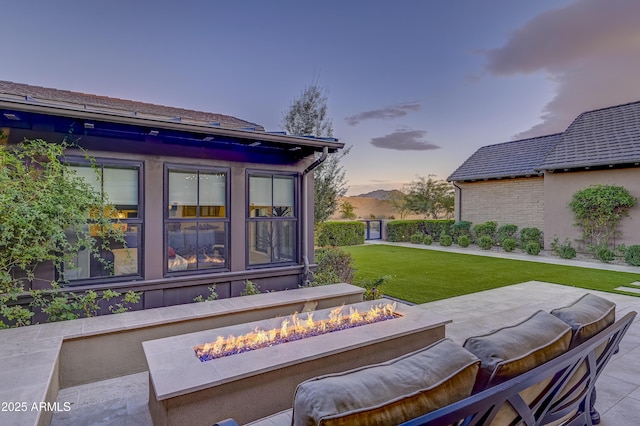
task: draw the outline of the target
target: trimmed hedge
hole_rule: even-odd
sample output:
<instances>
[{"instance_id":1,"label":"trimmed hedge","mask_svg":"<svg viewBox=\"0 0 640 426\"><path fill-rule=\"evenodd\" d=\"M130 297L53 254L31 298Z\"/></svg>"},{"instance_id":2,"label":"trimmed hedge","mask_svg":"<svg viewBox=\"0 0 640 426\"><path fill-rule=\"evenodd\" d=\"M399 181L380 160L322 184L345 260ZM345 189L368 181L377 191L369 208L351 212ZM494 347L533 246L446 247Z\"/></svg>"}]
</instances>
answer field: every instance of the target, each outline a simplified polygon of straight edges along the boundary
<instances>
[{"instance_id":1,"label":"trimmed hedge","mask_svg":"<svg viewBox=\"0 0 640 426\"><path fill-rule=\"evenodd\" d=\"M334 222L324 222L319 227L317 238L317 246L347 246L364 244L365 240L365 223L358 221L336 221Z\"/></svg>"},{"instance_id":2,"label":"trimmed hedge","mask_svg":"<svg viewBox=\"0 0 640 426\"><path fill-rule=\"evenodd\" d=\"M397 220L387 222L387 240L393 242L409 242L412 234L421 233L431 236L435 241L439 241L440 236L443 231L447 232L452 224L454 223L454 220Z\"/></svg>"}]
</instances>

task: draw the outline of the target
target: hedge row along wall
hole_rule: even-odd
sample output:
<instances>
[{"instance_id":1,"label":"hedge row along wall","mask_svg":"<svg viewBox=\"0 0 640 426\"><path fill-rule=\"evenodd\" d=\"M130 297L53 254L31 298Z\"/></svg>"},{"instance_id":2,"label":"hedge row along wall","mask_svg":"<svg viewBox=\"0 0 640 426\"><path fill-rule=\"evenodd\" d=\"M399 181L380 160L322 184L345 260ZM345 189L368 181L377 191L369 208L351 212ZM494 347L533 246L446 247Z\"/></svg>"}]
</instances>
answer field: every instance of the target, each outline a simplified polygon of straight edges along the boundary
<instances>
[{"instance_id":1,"label":"hedge row along wall","mask_svg":"<svg viewBox=\"0 0 640 426\"><path fill-rule=\"evenodd\" d=\"M316 244L319 246L339 246L360 245L365 243L365 223L358 221L339 221L333 222L325 222L320 225L318 231Z\"/></svg>"},{"instance_id":2,"label":"hedge row along wall","mask_svg":"<svg viewBox=\"0 0 640 426\"><path fill-rule=\"evenodd\" d=\"M410 242L410 236L418 232L432 236L434 241L438 241L443 230L448 233L451 226L454 222L454 220L399 220L387 222L387 240L393 242Z\"/></svg>"}]
</instances>

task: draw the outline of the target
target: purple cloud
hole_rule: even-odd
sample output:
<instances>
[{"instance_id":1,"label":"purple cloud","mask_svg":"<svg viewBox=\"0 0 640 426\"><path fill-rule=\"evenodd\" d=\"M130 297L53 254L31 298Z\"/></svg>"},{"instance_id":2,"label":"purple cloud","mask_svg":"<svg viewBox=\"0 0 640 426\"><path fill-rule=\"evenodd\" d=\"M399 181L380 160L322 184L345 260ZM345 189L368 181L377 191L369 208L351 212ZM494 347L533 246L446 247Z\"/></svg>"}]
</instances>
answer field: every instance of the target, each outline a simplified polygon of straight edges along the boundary
<instances>
[{"instance_id":1,"label":"purple cloud","mask_svg":"<svg viewBox=\"0 0 640 426\"><path fill-rule=\"evenodd\" d=\"M521 138L562 131L582 112L603 107L640 100L640 87L637 83L637 77L640 73L640 26L637 18L640 14L640 3L636 0L581 0L562 8L549 10L537 16L512 33L502 47L485 51L488 71L496 75L528 74L538 72L545 72L556 85L556 96L544 107L541 117L542 122L528 130L515 136Z\"/></svg>"},{"instance_id":2,"label":"purple cloud","mask_svg":"<svg viewBox=\"0 0 640 426\"><path fill-rule=\"evenodd\" d=\"M370 139L372 140L370 142L374 147L404 151L416 150L417 151L432 150L441 148L441 147L430 142L422 140L428 132L420 130L413 130L403 129L387 135Z\"/></svg>"},{"instance_id":3,"label":"purple cloud","mask_svg":"<svg viewBox=\"0 0 640 426\"><path fill-rule=\"evenodd\" d=\"M353 126L365 120L374 119L379 119L386 120L401 117L406 115L411 111L419 111L422 105L418 102L406 102L408 103L399 104L375 110L365 111L352 116L350 116L345 119L349 125Z\"/></svg>"}]
</instances>

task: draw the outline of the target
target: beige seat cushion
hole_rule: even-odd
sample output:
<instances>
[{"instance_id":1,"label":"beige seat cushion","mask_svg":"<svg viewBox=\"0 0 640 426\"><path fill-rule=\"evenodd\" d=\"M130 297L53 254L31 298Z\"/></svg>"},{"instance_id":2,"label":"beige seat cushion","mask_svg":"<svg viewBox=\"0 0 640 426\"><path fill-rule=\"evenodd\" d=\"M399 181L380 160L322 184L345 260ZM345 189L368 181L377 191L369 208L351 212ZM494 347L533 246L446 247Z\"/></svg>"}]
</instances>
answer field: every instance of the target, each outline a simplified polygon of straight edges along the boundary
<instances>
[{"instance_id":1,"label":"beige seat cushion","mask_svg":"<svg viewBox=\"0 0 640 426\"><path fill-rule=\"evenodd\" d=\"M615 322L615 304L607 299L588 293L583 296L571 304L565 307L552 310L551 314L555 316L573 328L573 346L579 345L602 330Z\"/></svg>"},{"instance_id":2,"label":"beige seat cushion","mask_svg":"<svg viewBox=\"0 0 640 426\"><path fill-rule=\"evenodd\" d=\"M347 425L351 426L364 425L386 425L397 424L460 400L470 395L479 365L479 359L447 338L425 348L387 362L364 367L342 373L320 376L301 383L296 389L293 408L293 426L309 425Z\"/></svg>"},{"instance_id":3,"label":"beige seat cushion","mask_svg":"<svg viewBox=\"0 0 640 426\"><path fill-rule=\"evenodd\" d=\"M568 350L571 340L571 328L561 320L543 311L538 311L526 320L516 325L499 329L485 335L468 338L464 344L465 348L478 357L481 361L481 367L476 386L474 392L504 381L530 370L560 355Z\"/></svg>"}]
</instances>

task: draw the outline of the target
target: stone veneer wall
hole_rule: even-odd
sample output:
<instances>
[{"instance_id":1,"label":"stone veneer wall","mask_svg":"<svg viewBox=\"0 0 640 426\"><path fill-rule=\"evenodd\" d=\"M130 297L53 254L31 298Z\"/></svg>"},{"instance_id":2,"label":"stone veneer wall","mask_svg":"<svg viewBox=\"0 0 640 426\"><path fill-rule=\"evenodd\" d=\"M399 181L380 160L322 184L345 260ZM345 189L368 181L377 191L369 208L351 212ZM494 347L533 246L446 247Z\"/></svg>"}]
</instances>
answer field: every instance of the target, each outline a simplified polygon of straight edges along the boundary
<instances>
[{"instance_id":1,"label":"stone veneer wall","mask_svg":"<svg viewBox=\"0 0 640 426\"><path fill-rule=\"evenodd\" d=\"M523 178L492 180L472 182L456 182L457 186L461 188L462 192L457 188L455 196L455 220L464 220L477 224L495 220L499 225L514 224L520 228L527 227L536 227L542 230L544 226L544 184L543 177L532 177L530 178Z\"/></svg>"}]
</instances>

